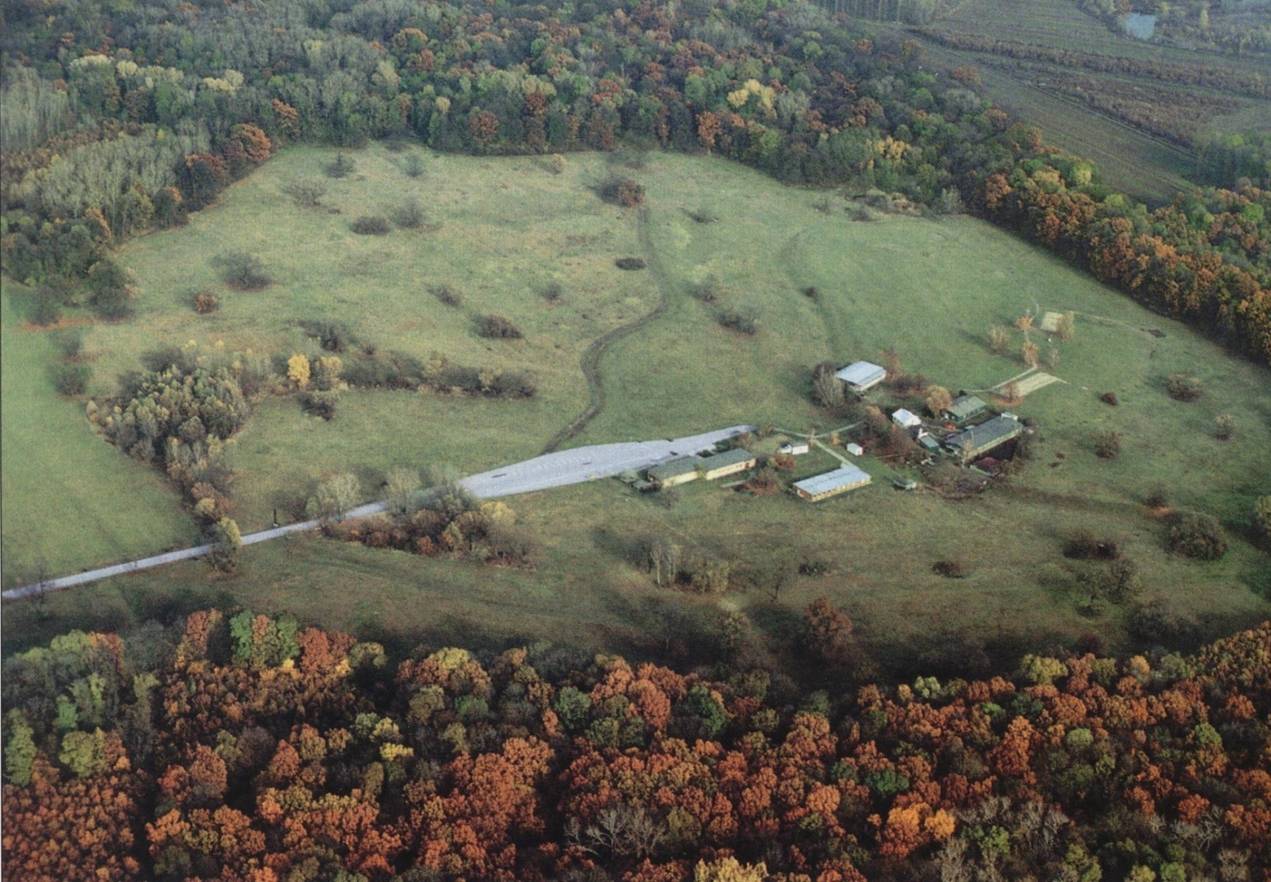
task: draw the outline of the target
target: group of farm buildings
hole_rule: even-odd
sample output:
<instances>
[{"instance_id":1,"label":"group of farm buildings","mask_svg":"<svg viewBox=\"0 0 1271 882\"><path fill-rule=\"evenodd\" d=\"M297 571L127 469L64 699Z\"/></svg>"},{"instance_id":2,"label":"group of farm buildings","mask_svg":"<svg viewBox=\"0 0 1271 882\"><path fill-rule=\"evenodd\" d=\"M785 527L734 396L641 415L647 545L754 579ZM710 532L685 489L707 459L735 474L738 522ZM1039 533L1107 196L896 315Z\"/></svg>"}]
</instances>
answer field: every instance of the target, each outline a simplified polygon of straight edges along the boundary
<instances>
[{"instance_id":1,"label":"group of farm buildings","mask_svg":"<svg viewBox=\"0 0 1271 882\"><path fill-rule=\"evenodd\" d=\"M1020 437L1026 429L1013 413L994 414L983 400L974 394L962 393L938 414L944 432L939 436L930 431L921 417L904 408L897 409L890 414L892 422L907 432L931 456L948 455L967 466ZM712 480L749 471L758 465L759 456L739 447L717 452L704 452L681 457L647 469L644 480L636 481L635 486L640 490L664 489L699 479ZM838 468L794 482L791 487L795 494L808 501L820 501L871 484L872 477L861 468L846 462ZM849 392L861 397L886 379L886 368L866 361L857 361L834 373ZM789 455L807 454L810 450L809 443L796 441L782 445L778 452ZM848 443L845 448L850 455L861 456L865 450L857 443Z\"/></svg>"}]
</instances>

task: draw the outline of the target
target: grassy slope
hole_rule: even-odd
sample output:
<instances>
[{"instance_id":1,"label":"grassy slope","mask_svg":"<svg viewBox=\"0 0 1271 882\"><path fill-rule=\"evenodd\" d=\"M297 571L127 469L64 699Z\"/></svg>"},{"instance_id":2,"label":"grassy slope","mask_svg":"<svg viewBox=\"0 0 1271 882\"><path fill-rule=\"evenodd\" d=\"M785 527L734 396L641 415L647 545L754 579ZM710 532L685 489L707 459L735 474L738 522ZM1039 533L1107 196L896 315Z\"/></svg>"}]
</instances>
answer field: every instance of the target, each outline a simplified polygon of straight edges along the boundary
<instances>
[{"instance_id":1,"label":"grassy slope","mask_svg":"<svg viewBox=\"0 0 1271 882\"><path fill-rule=\"evenodd\" d=\"M228 599L402 639L503 640L521 634L639 652L664 652L667 632L696 645L721 608L740 608L780 646L803 604L824 592L849 609L868 638L885 647L918 647L949 629L1007 643L1095 631L1115 640L1122 634L1119 612L1089 621L1073 612L1073 566L1059 555L1064 537L1080 526L1117 536L1144 570L1147 595L1220 626L1267 613L1246 584L1266 559L1237 535L1255 494L1266 491L1265 452L1271 444L1271 408L1265 371L1230 357L1180 324L1159 318L1032 247L971 219L850 221L837 199L829 216L812 207L819 198L722 161L658 154L636 175L649 189L649 242L641 242L635 218L602 206L585 187L605 173L600 156L570 156L568 173L554 178L528 160L431 157L423 187L440 230L339 243L384 254L364 288L341 276L334 294L298 256L295 287L285 277L266 294L228 294L221 316L198 319L167 288L214 281L202 268L209 248L235 246L282 181L321 162L321 151L301 150L280 157L184 230L139 241L126 252L147 293L139 324L97 329L113 337L119 370L154 340L191 336L272 347L305 345L287 324L306 313L338 316L383 345L529 365L543 380L543 401L501 403L407 393L345 393L335 422L305 419L291 399L266 402L237 441L239 515L252 527L324 469L357 468L370 490L388 465L446 460L471 470L533 454L586 400L576 358L590 338L654 304L658 271L671 288L668 314L615 345L601 360L608 404L577 443L680 434L745 419L800 430L825 423L806 400L806 370L819 360L869 357L894 344L908 367L952 388L982 388L1019 372L1018 359L993 356L983 347L984 330L1033 306L1080 311L1077 339L1062 346L1061 384L1039 391L1018 409L1044 426L1039 458L1013 486L965 504L889 490L884 465L867 459L878 486L818 507L787 498L748 499L712 486L689 485L671 510L608 481L513 501L525 524L544 544L543 560L533 572L509 572L307 539L248 550L240 576L213 581L197 563L91 588L100 622L128 621L159 609ZM655 591L629 559L636 539L662 533L757 567L774 556L826 559L835 571L825 578L796 580L775 603L761 590L710 601ZM1143 516L1137 500L1157 480L1168 484L1178 505L1215 512L1238 531L1231 555L1213 566L1180 561L1160 552L1164 525ZM457 279L471 306L507 312L531 331L520 344L486 343L473 336L467 320L417 292L427 281ZM349 218L296 213L285 206L268 214L277 245L258 246L275 267ZM688 292L690 283L713 272L730 288L723 305L757 312L762 331L751 339L723 330ZM330 202L376 204L404 182L379 149L357 154L374 196L362 199L357 184L335 184ZM562 274L567 300L548 309L527 282L575 246L579 268ZM1162 390L1165 375L1192 370L1204 378L1208 395L1191 406L1172 402ZM9 611L32 636L73 614L74 592L50 599L43 626L32 609ZM1094 458L1087 435L1098 426L1125 433L1125 454L1113 463ZM962 557L975 571L966 581L943 580L929 571L932 561ZM1212 420L1219 411L1237 415L1239 438L1226 444L1212 439ZM612 255L643 252L654 260L644 273L609 270ZM686 212L704 207L719 215L717 224L696 224ZM472 204L475 181L502 197ZM1095 400L1107 388L1123 397L1115 410ZM328 246L305 259L350 260ZM549 239L525 218L548 217ZM478 240L477 230L503 230L499 240ZM807 284L821 288L818 302L798 293ZM568 237L600 235L590 246Z\"/></svg>"},{"instance_id":2,"label":"grassy slope","mask_svg":"<svg viewBox=\"0 0 1271 882\"><path fill-rule=\"evenodd\" d=\"M47 331L25 329L12 299L21 287L5 280L1 330L3 367L2 402L3 564L5 585L39 577L41 570L53 576L189 543L196 534L174 493L158 473L120 455L89 431L81 404L58 397L48 373L57 356Z\"/></svg>"}]
</instances>

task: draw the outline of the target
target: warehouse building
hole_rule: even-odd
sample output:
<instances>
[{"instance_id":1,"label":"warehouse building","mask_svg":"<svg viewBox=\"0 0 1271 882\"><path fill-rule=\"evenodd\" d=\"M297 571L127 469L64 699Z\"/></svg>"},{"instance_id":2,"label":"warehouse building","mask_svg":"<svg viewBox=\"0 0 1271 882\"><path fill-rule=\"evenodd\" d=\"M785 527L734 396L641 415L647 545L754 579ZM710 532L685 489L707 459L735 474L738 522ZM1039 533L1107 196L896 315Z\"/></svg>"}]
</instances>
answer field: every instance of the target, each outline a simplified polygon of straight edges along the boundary
<instances>
[{"instance_id":1,"label":"warehouse building","mask_svg":"<svg viewBox=\"0 0 1271 882\"><path fill-rule=\"evenodd\" d=\"M699 468L703 461L701 457L694 456L680 458L648 469L647 474L648 479L660 489L664 489L693 481L700 477Z\"/></svg>"},{"instance_id":2,"label":"warehouse building","mask_svg":"<svg viewBox=\"0 0 1271 882\"><path fill-rule=\"evenodd\" d=\"M1024 429L1018 418L1011 414L1002 414L979 425L973 426L951 435L945 439L945 444L948 449L960 458L962 463L968 463L996 449L1020 436Z\"/></svg>"},{"instance_id":3,"label":"warehouse building","mask_svg":"<svg viewBox=\"0 0 1271 882\"><path fill-rule=\"evenodd\" d=\"M712 480L746 471L754 467L757 463L757 457L745 449L737 448L699 459L698 465L702 477L707 480Z\"/></svg>"},{"instance_id":4,"label":"warehouse building","mask_svg":"<svg viewBox=\"0 0 1271 882\"><path fill-rule=\"evenodd\" d=\"M886 376L886 370L881 366L865 361L857 361L837 371L835 376L847 386L849 390L860 394L882 382Z\"/></svg>"},{"instance_id":5,"label":"warehouse building","mask_svg":"<svg viewBox=\"0 0 1271 882\"><path fill-rule=\"evenodd\" d=\"M844 464L840 468L796 482L792 486L797 495L806 500L816 502L868 485L872 480L869 474L854 465Z\"/></svg>"}]
</instances>

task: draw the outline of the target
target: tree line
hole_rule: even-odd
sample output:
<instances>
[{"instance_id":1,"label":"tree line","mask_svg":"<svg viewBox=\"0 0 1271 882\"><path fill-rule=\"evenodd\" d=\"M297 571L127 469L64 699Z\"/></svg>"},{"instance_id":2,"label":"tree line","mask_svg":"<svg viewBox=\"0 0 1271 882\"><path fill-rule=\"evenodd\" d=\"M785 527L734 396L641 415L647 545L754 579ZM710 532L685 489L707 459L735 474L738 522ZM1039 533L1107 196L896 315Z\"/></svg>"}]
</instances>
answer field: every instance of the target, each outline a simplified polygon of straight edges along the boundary
<instances>
[{"instance_id":1,"label":"tree line","mask_svg":"<svg viewBox=\"0 0 1271 882\"><path fill-rule=\"evenodd\" d=\"M19 150L12 160L24 174L6 187L3 244L7 270L24 281L83 275L120 238L148 227L180 222L185 211L201 207L280 145L299 139L346 145L401 135L421 138L434 149L485 154L610 150L624 142L727 156L794 183L875 187L929 206L966 204L1009 226L1034 232L1015 212L989 208L1002 179L1057 180L1082 208L1070 239L1105 240L1107 224L1178 257L1165 273L1106 271L1109 260L1078 259L1145 302L1201 324L1252 357L1268 360L1266 195L1255 186L1199 198L1234 204L1226 211L1156 213L1100 184L1094 167L1055 151L976 93L974 71L934 74L923 65L919 43L892 35L862 36L815 6L751 0L658 7L621 0L590 1L560 13L522 2L413 4L400 0L330 4L307 0L285 0L251 8L150 1L109 6L15 5L2 44L68 98L77 127L54 135L74 145L68 151ZM1268 94L1265 80L1228 71L1174 66L1149 73L1230 90ZM1056 51L1050 61L1120 71L1156 63ZM1218 240L1203 225L1210 215L1220 227ZM32 120L22 130L63 125ZM1134 261L1153 263L1152 254L1135 252ZM62 120L54 107L39 118ZM31 94L30 84L3 94ZM1012 53L1011 45L978 47Z\"/></svg>"}]
</instances>

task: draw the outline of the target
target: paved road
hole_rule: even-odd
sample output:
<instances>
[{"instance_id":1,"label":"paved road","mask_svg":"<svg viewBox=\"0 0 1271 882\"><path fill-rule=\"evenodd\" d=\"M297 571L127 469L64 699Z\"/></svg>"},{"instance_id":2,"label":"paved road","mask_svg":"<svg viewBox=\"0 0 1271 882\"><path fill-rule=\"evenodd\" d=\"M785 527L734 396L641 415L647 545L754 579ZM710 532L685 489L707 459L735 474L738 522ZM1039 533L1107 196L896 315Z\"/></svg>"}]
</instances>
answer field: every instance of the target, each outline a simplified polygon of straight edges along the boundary
<instances>
[{"instance_id":1,"label":"paved road","mask_svg":"<svg viewBox=\"0 0 1271 882\"><path fill-rule=\"evenodd\" d=\"M505 497L611 477L628 470L637 470L710 448L717 442L754 429L750 426L740 425L716 431L674 439L592 445L547 454L462 479L459 484L482 499ZM201 545L6 590L0 596L7 600L24 598L206 555L212 550L212 545ZM320 521L310 520L243 535L242 545L250 545L317 528ZM345 513L344 518L359 518L381 513L387 509L383 501L360 506Z\"/></svg>"}]
</instances>

